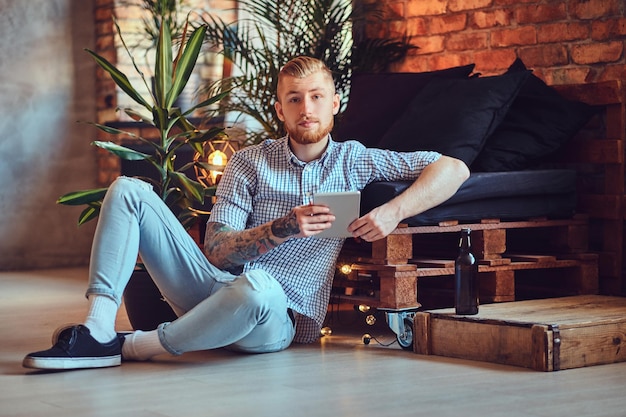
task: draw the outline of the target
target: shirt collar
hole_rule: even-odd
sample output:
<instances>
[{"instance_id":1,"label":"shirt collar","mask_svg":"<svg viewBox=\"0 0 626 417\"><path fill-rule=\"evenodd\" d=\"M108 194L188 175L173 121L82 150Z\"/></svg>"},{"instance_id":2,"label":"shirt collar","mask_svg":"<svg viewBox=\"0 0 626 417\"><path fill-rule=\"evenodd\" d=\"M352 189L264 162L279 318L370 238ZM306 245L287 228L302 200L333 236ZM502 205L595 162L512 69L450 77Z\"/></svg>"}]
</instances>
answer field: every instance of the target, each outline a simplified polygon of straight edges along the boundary
<instances>
[{"instance_id":1,"label":"shirt collar","mask_svg":"<svg viewBox=\"0 0 626 417\"><path fill-rule=\"evenodd\" d=\"M282 137L283 143L283 148L288 159L290 163L296 166L304 166L308 164L300 160L294 155L289 145L288 136ZM323 166L328 157L332 151L336 144L332 139L332 137L329 133L329 138L327 146L324 152L319 159L310 162L313 163L319 163Z\"/></svg>"}]
</instances>

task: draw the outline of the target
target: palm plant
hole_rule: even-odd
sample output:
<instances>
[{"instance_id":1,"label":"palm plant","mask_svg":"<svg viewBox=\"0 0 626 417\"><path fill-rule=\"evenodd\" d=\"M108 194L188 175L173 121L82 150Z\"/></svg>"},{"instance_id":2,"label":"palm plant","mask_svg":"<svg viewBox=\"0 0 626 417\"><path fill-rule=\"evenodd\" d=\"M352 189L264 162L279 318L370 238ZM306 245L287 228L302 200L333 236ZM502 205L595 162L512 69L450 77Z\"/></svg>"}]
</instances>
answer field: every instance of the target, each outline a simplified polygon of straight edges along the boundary
<instances>
[{"instance_id":1,"label":"palm plant","mask_svg":"<svg viewBox=\"0 0 626 417\"><path fill-rule=\"evenodd\" d=\"M214 47L220 49L226 59L232 62L238 74L226 80L233 93L228 98L220 103L224 112L231 112L252 118L261 128L249 135L246 144L256 143L268 136L276 138L284 135L283 127L275 115L273 105L280 66L292 58L301 55L316 57L324 61L334 74L337 91L342 98L342 111L347 103L351 76L354 72L378 72L386 70L391 64L403 58L409 50L415 47L410 44L410 37L406 36L396 39L370 39L365 36L366 23L381 16L380 7L374 2L342 0L240 0L239 5L243 18L231 23L210 16L205 18L208 27L206 40Z\"/></svg>"},{"instance_id":2,"label":"palm plant","mask_svg":"<svg viewBox=\"0 0 626 417\"><path fill-rule=\"evenodd\" d=\"M193 30L187 39L187 23L183 28L181 42L174 57L170 25L160 24L155 54L154 77L154 92L147 98L138 93L129 81L128 77L103 57L91 50L86 49L100 67L108 73L119 87L140 106L140 111L125 107L124 112L134 120L153 126L158 133L157 141L142 137L134 133L98 123L90 123L102 131L116 136L125 135L150 146L152 153L143 153L110 141L93 141L93 145L102 148L123 159L133 161L147 161L158 170L158 179L141 177L153 185L157 193L177 215L182 224L187 227L191 226L202 212L193 205L203 205L205 197L212 195L214 190L187 176L185 172L198 165L205 169L219 169L200 162L194 161L177 168L174 164L177 154L183 147L191 147L193 151L202 154L208 142L226 137L221 126L204 129L195 126L188 117L196 110L209 108L227 95L227 91L212 96L185 110L175 107L174 103L185 87L196 63L202 47L207 27L203 25ZM88 205L79 216L79 225L97 217L107 188L99 188L68 193L58 199L57 203L69 205ZM126 51L147 88L148 84L123 39L119 26L116 21L116 27Z\"/></svg>"}]
</instances>

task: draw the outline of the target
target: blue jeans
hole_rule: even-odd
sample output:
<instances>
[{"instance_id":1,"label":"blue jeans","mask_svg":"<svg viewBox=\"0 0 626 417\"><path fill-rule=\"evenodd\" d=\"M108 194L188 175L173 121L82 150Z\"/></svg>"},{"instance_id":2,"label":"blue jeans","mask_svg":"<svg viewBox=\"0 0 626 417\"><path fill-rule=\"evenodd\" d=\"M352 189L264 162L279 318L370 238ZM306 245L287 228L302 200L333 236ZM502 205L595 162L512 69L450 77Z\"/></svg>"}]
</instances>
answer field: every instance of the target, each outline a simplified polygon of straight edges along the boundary
<instances>
[{"instance_id":1,"label":"blue jeans","mask_svg":"<svg viewBox=\"0 0 626 417\"><path fill-rule=\"evenodd\" d=\"M178 316L174 322L161 324L158 328L159 340L169 352L176 355L191 351L225 347L246 352L259 353L278 351L287 348L291 343L295 334L295 328L287 311L287 298L280 284L273 277L261 270L250 271L238 276L223 271L212 265L170 210L153 190L150 184L134 178L120 177L111 186L104 200L92 247L88 293L109 296L121 306L121 297L135 266L138 253L155 283Z\"/></svg>"}]
</instances>

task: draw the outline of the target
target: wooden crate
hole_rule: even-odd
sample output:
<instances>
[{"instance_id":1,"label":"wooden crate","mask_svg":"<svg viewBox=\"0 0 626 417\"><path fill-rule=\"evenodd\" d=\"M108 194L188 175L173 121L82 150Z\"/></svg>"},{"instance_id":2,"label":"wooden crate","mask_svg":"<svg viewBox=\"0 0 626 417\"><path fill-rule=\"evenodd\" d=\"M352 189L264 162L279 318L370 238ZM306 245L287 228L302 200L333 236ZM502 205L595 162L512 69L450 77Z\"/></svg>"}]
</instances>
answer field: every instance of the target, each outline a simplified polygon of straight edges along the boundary
<instances>
[{"instance_id":1,"label":"wooden crate","mask_svg":"<svg viewBox=\"0 0 626 417\"><path fill-rule=\"evenodd\" d=\"M414 318L414 352L420 354L435 355L518 366L544 371L552 371L626 361L626 298L596 295L583 295L550 299L510 302L480 306L479 314L472 316L456 316L453 309L446 309L417 312Z\"/></svg>"}]
</instances>

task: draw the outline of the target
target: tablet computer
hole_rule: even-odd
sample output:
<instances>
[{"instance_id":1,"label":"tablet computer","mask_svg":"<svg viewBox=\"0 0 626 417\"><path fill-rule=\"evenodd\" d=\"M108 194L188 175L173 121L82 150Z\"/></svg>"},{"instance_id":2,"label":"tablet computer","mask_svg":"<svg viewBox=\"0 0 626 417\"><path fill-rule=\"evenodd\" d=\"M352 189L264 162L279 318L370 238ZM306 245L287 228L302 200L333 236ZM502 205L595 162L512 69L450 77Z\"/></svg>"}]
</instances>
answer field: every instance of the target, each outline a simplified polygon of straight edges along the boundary
<instances>
[{"instance_id":1,"label":"tablet computer","mask_svg":"<svg viewBox=\"0 0 626 417\"><path fill-rule=\"evenodd\" d=\"M347 192L339 192L319 193L313 194L313 202L317 205L324 205L329 207L331 212L336 218L331 227L314 236L317 238L343 238L352 236L347 230L349 225L360 216L360 191L349 191Z\"/></svg>"}]
</instances>

